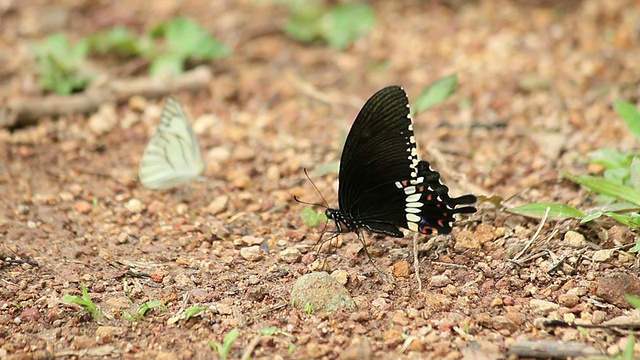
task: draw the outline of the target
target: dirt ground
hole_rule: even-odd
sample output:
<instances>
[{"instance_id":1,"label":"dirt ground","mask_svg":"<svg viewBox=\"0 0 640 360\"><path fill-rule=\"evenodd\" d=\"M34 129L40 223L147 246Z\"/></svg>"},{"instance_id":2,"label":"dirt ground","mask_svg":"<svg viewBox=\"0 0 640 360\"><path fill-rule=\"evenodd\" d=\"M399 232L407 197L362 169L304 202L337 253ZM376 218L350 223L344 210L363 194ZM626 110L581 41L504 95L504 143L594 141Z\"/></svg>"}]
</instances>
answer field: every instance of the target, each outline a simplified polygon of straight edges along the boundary
<instances>
[{"instance_id":1,"label":"dirt ground","mask_svg":"<svg viewBox=\"0 0 640 360\"><path fill-rule=\"evenodd\" d=\"M396 240L367 234L370 262L353 234L343 235L331 255L313 253L321 229L308 227L299 217L305 206L294 201L293 194L308 202L322 201L302 172L305 167L331 205L336 205L336 173L320 174L314 170L339 159L346 134L362 103L379 88L400 83L414 99L426 85L446 75L457 74L460 88L451 99L413 119L420 156L431 161L453 193L503 197L507 206L544 201L568 203L584 209L594 205L594 197L559 177L559 169L579 174L602 170L585 162L586 152L606 146L629 151L639 146L610 106L615 99L640 102L640 3L634 0L536 1L370 1L378 18L372 32L342 52L293 40L279 30L288 13L274 1L5 1L0 1L0 106L14 99L38 99L47 95L38 91L29 42L63 29L74 40L119 23L141 31L179 14L195 19L234 51L231 57L208 64L214 78L200 90L174 93L191 116L207 165L206 180L168 191L147 191L136 178L140 157L157 124L163 98L134 98L122 104L105 103L98 112L39 118L35 123L15 128L0 128L0 238L0 359L81 358L206 359L219 357L209 342L220 342L234 327L240 331L229 358L458 359L503 359L526 341L548 341L549 346L574 342L609 355L619 353L629 339L626 331L544 327L543 319L597 325L635 313L622 301L602 297L604 280L629 276L632 282L638 270L636 255L626 251L637 235L613 223L548 220L534 239L540 220L511 215L491 202L478 203L479 212L457 222L451 236L419 237L421 292L413 270L411 236ZM288 300L292 285L303 274L317 270L321 263L329 273L338 269L359 308L330 314L293 308ZM92 64L106 81L144 75L134 64L93 59ZM77 306L61 302L66 294L79 295L82 283L106 318L99 323ZM153 309L133 323L121 315L153 300L163 301L167 310ZM279 253L287 248L300 250L303 259L284 262ZM262 256L246 260L240 250L260 243ZM183 311L196 304L208 310L185 322ZM392 276L384 282L373 265ZM272 326L279 330L272 335L259 332ZM6 260L31 260L19 265Z\"/></svg>"}]
</instances>

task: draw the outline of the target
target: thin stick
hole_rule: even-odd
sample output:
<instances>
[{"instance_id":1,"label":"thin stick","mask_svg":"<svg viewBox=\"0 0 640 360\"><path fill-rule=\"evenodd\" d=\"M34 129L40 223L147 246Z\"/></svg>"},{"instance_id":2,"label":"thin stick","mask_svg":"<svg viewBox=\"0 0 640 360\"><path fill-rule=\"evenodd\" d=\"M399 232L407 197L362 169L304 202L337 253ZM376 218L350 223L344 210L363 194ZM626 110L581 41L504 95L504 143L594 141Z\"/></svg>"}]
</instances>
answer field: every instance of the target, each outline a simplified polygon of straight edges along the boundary
<instances>
[{"instance_id":1,"label":"thin stick","mask_svg":"<svg viewBox=\"0 0 640 360\"><path fill-rule=\"evenodd\" d=\"M420 267L419 262L418 251L417 240L418 234L413 234L413 241L414 273L415 273L418 284L418 291L422 291L422 283L420 275Z\"/></svg>"},{"instance_id":2,"label":"thin stick","mask_svg":"<svg viewBox=\"0 0 640 360\"><path fill-rule=\"evenodd\" d=\"M536 239L540 233L548 217L548 215L550 211L550 207L547 207L544 215L539 225L537 230L530 240L526 245L512 260L513 262L517 262L517 261L524 253L528 251L532 244Z\"/></svg>"}]
</instances>

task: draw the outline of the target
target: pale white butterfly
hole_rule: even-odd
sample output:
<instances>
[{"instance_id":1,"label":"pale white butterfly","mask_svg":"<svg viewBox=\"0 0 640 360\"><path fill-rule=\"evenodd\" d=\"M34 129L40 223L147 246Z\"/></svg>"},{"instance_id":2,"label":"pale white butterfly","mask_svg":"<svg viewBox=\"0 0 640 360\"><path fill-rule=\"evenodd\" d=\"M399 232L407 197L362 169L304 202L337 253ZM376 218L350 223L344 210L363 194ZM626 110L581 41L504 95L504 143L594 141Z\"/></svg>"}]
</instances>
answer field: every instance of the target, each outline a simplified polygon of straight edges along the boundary
<instances>
[{"instance_id":1,"label":"pale white butterfly","mask_svg":"<svg viewBox=\"0 0 640 360\"><path fill-rule=\"evenodd\" d=\"M170 97L166 100L157 131L145 149L139 168L139 177L143 186L152 189L167 189L190 181L199 177L205 168L205 163L202 157L198 143L190 123L180 103L176 100Z\"/></svg>"}]
</instances>

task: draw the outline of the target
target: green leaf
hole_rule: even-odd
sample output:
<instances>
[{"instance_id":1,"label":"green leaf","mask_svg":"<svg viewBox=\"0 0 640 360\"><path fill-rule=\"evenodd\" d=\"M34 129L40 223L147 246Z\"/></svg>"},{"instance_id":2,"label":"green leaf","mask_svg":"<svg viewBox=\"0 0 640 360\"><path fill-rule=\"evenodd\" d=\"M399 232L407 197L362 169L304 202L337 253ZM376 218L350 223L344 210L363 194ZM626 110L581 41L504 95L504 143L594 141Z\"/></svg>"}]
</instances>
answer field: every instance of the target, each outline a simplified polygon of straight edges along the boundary
<instances>
[{"instance_id":1,"label":"green leaf","mask_svg":"<svg viewBox=\"0 0 640 360\"><path fill-rule=\"evenodd\" d=\"M149 73L153 76L159 76L176 75L182 73L184 69L183 65L185 60L182 56L175 54L171 54L167 53L159 56L154 60L152 62L150 66Z\"/></svg>"},{"instance_id":2,"label":"green leaf","mask_svg":"<svg viewBox=\"0 0 640 360\"><path fill-rule=\"evenodd\" d=\"M157 300L153 301L150 301L143 304L139 307L137 313L138 313L138 317L141 318L146 314L148 310L153 309L159 307L163 308L163 311L167 311L166 305L161 301Z\"/></svg>"},{"instance_id":3,"label":"green leaf","mask_svg":"<svg viewBox=\"0 0 640 360\"><path fill-rule=\"evenodd\" d=\"M320 31L321 35L331 47L338 50L342 50L358 39L366 35L375 23L375 13L371 7L365 3L346 3L333 8L320 20Z\"/></svg>"},{"instance_id":4,"label":"green leaf","mask_svg":"<svg viewBox=\"0 0 640 360\"><path fill-rule=\"evenodd\" d=\"M414 114L421 113L432 106L445 100L457 90L458 82L456 75L451 75L440 79L425 88L423 91L418 97L412 107L414 110Z\"/></svg>"},{"instance_id":5,"label":"green leaf","mask_svg":"<svg viewBox=\"0 0 640 360\"><path fill-rule=\"evenodd\" d=\"M127 28L123 26L114 26L111 29L93 34L88 40L90 49L101 54L114 53L122 55L132 55L136 56L142 54L143 50L135 35Z\"/></svg>"},{"instance_id":6,"label":"green leaf","mask_svg":"<svg viewBox=\"0 0 640 360\"><path fill-rule=\"evenodd\" d=\"M633 156L623 152L617 150L611 149L600 149L589 152L587 155L590 161L590 162L602 165L603 166L608 169L623 167L627 167L630 163Z\"/></svg>"},{"instance_id":7,"label":"green leaf","mask_svg":"<svg viewBox=\"0 0 640 360\"><path fill-rule=\"evenodd\" d=\"M342 50L358 39L366 35L375 23L375 12L367 3L348 3L329 8L325 7L321 1L290 0L280 2L289 9L290 15L283 27L283 31L296 40L307 43L317 41L325 43L337 50Z\"/></svg>"},{"instance_id":8,"label":"green leaf","mask_svg":"<svg viewBox=\"0 0 640 360\"><path fill-rule=\"evenodd\" d=\"M592 221L605 215L605 212L598 211L588 215L581 220L581 223L586 223Z\"/></svg>"},{"instance_id":9,"label":"green leaf","mask_svg":"<svg viewBox=\"0 0 640 360\"><path fill-rule=\"evenodd\" d=\"M631 248L628 251L632 253L636 253L636 252L640 251L640 237L636 239L636 244Z\"/></svg>"},{"instance_id":10,"label":"green leaf","mask_svg":"<svg viewBox=\"0 0 640 360\"><path fill-rule=\"evenodd\" d=\"M190 306L186 311L185 317L185 321L187 321L192 317L196 316L202 313L207 309L206 307L196 306Z\"/></svg>"},{"instance_id":11,"label":"green leaf","mask_svg":"<svg viewBox=\"0 0 640 360\"><path fill-rule=\"evenodd\" d=\"M609 213L605 213L605 215L612 218L625 225L630 227L631 228L639 228L640 226L640 216L638 215L626 215L613 213L607 212Z\"/></svg>"},{"instance_id":12,"label":"green leaf","mask_svg":"<svg viewBox=\"0 0 640 360\"><path fill-rule=\"evenodd\" d=\"M203 28L193 21L185 18L175 18L168 22L164 33L168 52L174 54L182 56L184 58L190 58L200 60L210 60L228 56L230 52L225 46L216 40Z\"/></svg>"},{"instance_id":13,"label":"green leaf","mask_svg":"<svg viewBox=\"0 0 640 360\"><path fill-rule=\"evenodd\" d=\"M122 313L122 317L126 320L130 322L136 322L137 320L138 319L134 317L127 311L123 311Z\"/></svg>"},{"instance_id":14,"label":"green leaf","mask_svg":"<svg viewBox=\"0 0 640 360\"><path fill-rule=\"evenodd\" d=\"M625 298L629 303L632 306L637 309L640 309L640 298L637 297L633 295L627 294L626 293Z\"/></svg>"},{"instance_id":15,"label":"green leaf","mask_svg":"<svg viewBox=\"0 0 640 360\"><path fill-rule=\"evenodd\" d=\"M603 178L608 181L615 184L624 185L629 180L630 176L629 167L622 167L618 168L607 169L603 174Z\"/></svg>"},{"instance_id":16,"label":"green leaf","mask_svg":"<svg viewBox=\"0 0 640 360\"><path fill-rule=\"evenodd\" d=\"M74 303L82 306L85 310L89 312L96 321L101 322L105 319L102 314L90 297L87 288L82 284L80 284L82 295L82 297L75 296L71 295L65 295L62 300L65 303Z\"/></svg>"},{"instance_id":17,"label":"green leaf","mask_svg":"<svg viewBox=\"0 0 640 360\"><path fill-rule=\"evenodd\" d=\"M632 188L636 190L640 190L640 158L636 156L634 156L629 167L629 184Z\"/></svg>"},{"instance_id":18,"label":"green leaf","mask_svg":"<svg viewBox=\"0 0 640 360\"><path fill-rule=\"evenodd\" d=\"M527 216L536 217L538 218L544 216L548 208L550 209L548 217L573 218L583 218L587 215L579 210L571 206L558 203L534 203L506 209L506 211L516 214Z\"/></svg>"},{"instance_id":19,"label":"green leaf","mask_svg":"<svg viewBox=\"0 0 640 360\"><path fill-rule=\"evenodd\" d=\"M324 212L317 213L312 209L307 207L302 210L300 217L301 217L309 227L314 227L318 226L320 222L326 222L328 219Z\"/></svg>"},{"instance_id":20,"label":"green leaf","mask_svg":"<svg viewBox=\"0 0 640 360\"><path fill-rule=\"evenodd\" d=\"M640 112L635 105L629 102L620 100L614 102L613 107L620 117L626 122L629 129L636 137L640 139Z\"/></svg>"},{"instance_id":21,"label":"green leaf","mask_svg":"<svg viewBox=\"0 0 640 360\"><path fill-rule=\"evenodd\" d=\"M640 206L640 192L637 191L629 187L613 183L604 179L599 178L592 176L575 176L564 171L560 173L566 178L579 184L589 190L600 194L609 196L628 202L637 206Z\"/></svg>"},{"instance_id":22,"label":"green leaf","mask_svg":"<svg viewBox=\"0 0 640 360\"><path fill-rule=\"evenodd\" d=\"M213 349L217 351L221 359L227 359L231 351L232 344L236 340L239 335L239 331L235 327L224 336L223 344L211 341L209 343Z\"/></svg>"},{"instance_id":23,"label":"green leaf","mask_svg":"<svg viewBox=\"0 0 640 360\"><path fill-rule=\"evenodd\" d=\"M634 354L635 341L635 337L634 333L630 331L629 334L629 338L626 345L621 357L621 359L626 360L633 360L635 359Z\"/></svg>"},{"instance_id":24,"label":"green leaf","mask_svg":"<svg viewBox=\"0 0 640 360\"><path fill-rule=\"evenodd\" d=\"M37 71L39 75L39 84L43 89L54 91L62 95L67 95L76 90L82 90L89 84L90 78L87 74L83 74L88 48L88 42L85 40L79 41L75 46L71 46L65 33L54 33L43 40L32 45L32 49L36 59Z\"/></svg>"}]
</instances>

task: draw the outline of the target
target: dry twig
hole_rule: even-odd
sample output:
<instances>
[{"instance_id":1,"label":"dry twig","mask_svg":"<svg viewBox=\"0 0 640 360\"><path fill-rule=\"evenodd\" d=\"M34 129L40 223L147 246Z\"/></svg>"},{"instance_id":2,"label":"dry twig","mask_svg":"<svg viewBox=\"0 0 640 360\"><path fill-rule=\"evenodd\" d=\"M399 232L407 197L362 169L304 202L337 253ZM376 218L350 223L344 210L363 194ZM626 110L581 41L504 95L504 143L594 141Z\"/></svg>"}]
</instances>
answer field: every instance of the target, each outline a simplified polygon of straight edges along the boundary
<instances>
[{"instance_id":1,"label":"dry twig","mask_svg":"<svg viewBox=\"0 0 640 360\"><path fill-rule=\"evenodd\" d=\"M42 98L18 98L10 100L8 109L0 109L0 127L11 127L28 125L33 123L39 118L49 116L56 116L73 113L88 113L96 110L101 105L108 102L116 102L121 103L136 95L147 97L161 97L174 92L193 90L204 88L212 81L212 72L208 67L202 66L174 77L156 78L146 77L127 79L118 79L90 88L82 93L66 96L52 95Z\"/></svg>"}]
</instances>

